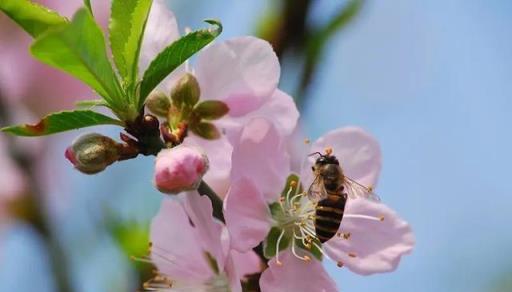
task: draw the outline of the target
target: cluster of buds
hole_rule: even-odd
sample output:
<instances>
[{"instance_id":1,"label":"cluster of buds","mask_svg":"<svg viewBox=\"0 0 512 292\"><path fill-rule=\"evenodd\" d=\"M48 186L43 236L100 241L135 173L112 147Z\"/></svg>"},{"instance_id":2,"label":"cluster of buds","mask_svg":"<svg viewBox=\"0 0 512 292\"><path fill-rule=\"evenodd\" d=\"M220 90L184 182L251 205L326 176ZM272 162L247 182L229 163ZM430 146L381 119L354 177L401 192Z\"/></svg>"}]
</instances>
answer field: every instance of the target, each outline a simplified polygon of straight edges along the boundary
<instances>
[{"instance_id":1,"label":"cluster of buds","mask_svg":"<svg viewBox=\"0 0 512 292\"><path fill-rule=\"evenodd\" d=\"M216 139L220 137L220 132L216 126L211 122L220 118L227 114L229 110L228 106L222 101L214 100L210 100L200 101L201 91L197 80L191 73L186 73L180 78L172 89L169 96L158 90L153 91L148 98L146 105L149 110L154 114L167 120L162 124L160 130L165 141L171 146L180 144L186 136L189 130L198 136L207 139Z\"/></svg>"}]
</instances>

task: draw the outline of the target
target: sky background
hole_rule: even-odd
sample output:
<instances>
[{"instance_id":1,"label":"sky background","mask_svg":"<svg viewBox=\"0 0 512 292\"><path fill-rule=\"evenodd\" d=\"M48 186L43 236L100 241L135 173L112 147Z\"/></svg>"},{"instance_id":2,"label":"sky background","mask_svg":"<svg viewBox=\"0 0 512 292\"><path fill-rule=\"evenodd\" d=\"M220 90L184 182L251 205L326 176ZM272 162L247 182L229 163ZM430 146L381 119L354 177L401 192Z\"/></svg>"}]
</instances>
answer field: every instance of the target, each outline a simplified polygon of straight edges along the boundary
<instances>
[{"instance_id":1,"label":"sky background","mask_svg":"<svg viewBox=\"0 0 512 292\"><path fill-rule=\"evenodd\" d=\"M393 291L444 292L511 291L495 287L512 276L511 186L510 175L512 140L510 129L512 122L512 1L435 0L429 1L396 0L392 1L368 1L357 19L331 41L302 113L302 124L307 135L313 139L334 128L349 125L361 126L377 137L382 147L384 163L377 191L381 198L411 224L415 232L417 244L411 256L405 256L396 272L368 277L357 276L328 262L326 266L343 291ZM124 257L107 234L97 229L105 208L115 209L118 216L144 224L156 213L161 196L151 188L153 159L146 158L115 165L100 175L91 178L72 171L61 155L76 133L53 137L54 148L48 159L56 161L50 170L53 177L52 207L59 211L56 218L73 259L73 272L80 291L126 291L134 288L121 286L131 275ZM52 284L47 281L44 254L37 240L27 228L20 228L8 234L3 257L7 265L0 265L0 291L28 291L36 285L39 291L52 291ZM203 18L221 19L225 29L221 39L253 33L260 16L271 7L267 1L196 1L174 0L169 3L177 15L181 27L199 27ZM318 0L311 21L321 23L340 5L338 0ZM282 84L285 89L293 89L294 65L282 67Z\"/></svg>"}]
</instances>

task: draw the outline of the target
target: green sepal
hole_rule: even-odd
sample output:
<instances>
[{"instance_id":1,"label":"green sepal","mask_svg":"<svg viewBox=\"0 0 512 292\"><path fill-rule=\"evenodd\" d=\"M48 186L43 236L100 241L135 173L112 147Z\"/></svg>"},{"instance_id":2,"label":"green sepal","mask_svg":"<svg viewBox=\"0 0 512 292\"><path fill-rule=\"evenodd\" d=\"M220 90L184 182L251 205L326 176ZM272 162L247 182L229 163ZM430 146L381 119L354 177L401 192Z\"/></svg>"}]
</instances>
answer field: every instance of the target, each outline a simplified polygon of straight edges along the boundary
<instances>
[{"instance_id":1,"label":"green sepal","mask_svg":"<svg viewBox=\"0 0 512 292\"><path fill-rule=\"evenodd\" d=\"M19 25L28 33L33 37L36 37L50 29L57 28L68 23L67 19L61 16L56 12L49 9L39 4L26 0L0 0L0 10L4 12L8 16Z\"/></svg>"},{"instance_id":2,"label":"green sepal","mask_svg":"<svg viewBox=\"0 0 512 292\"><path fill-rule=\"evenodd\" d=\"M291 196L298 194L304 191L303 187L301 183L299 184L300 177L296 174L291 173L287 178L285 186L281 194L282 197L285 197L287 193L290 189L291 187ZM293 180L297 185L293 187L292 188L291 184ZM297 192L297 187L299 188Z\"/></svg>"},{"instance_id":3,"label":"green sepal","mask_svg":"<svg viewBox=\"0 0 512 292\"><path fill-rule=\"evenodd\" d=\"M263 247L264 255L267 259L271 259L276 255L277 251L276 246L277 248L277 242L282 231L283 230L277 227L272 227L263 243ZM279 244L279 250L282 251L286 249L289 245L293 236L290 232L286 231L282 238Z\"/></svg>"},{"instance_id":4,"label":"green sepal","mask_svg":"<svg viewBox=\"0 0 512 292\"><path fill-rule=\"evenodd\" d=\"M200 122L198 123L194 123L190 125L190 130L195 134L203 138L210 140L214 140L220 138L221 134L220 132L214 124L205 122Z\"/></svg>"},{"instance_id":5,"label":"green sepal","mask_svg":"<svg viewBox=\"0 0 512 292\"><path fill-rule=\"evenodd\" d=\"M19 125L2 128L1 131L20 136L44 136L76 129L100 125L116 125L124 127L124 123L120 121L99 113L89 110L77 110L75 111L66 111L49 114L36 124L31 125L29 124Z\"/></svg>"},{"instance_id":6,"label":"green sepal","mask_svg":"<svg viewBox=\"0 0 512 292\"><path fill-rule=\"evenodd\" d=\"M189 58L215 39L222 32L222 27L221 23L215 20L206 20L204 21L215 26L213 28L200 30L190 33L182 37L164 49L150 64L148 68L144 73L141 85L139 105L141 108L144 103L145 99L152 90L173 71L182 64Z\"/></svg>"},{"instance_id":7,"label":"green sepal","mask_svg":"<svg viewBox=\"0 0 512 292\"><path fill-rule=\"evenodd\" d=\"M324 260L323 259L323 255L322 252L318 247L313 244L311 244L311 249L306 248L302 242L302 240L296 239L295 239L297 247L306 251L313 255L314 257L320 261ZM322 245L318 239L313 239L313 242L317 244L320 248Z\"/></svg>"},{"instance_id":8,"label":"green sepal","mask_svg":"<svg viewBox=\"0 0 512 292\"><path fill-rule=\"evenodd\" d=\"M206 259L208 264L212 270L215 274L219 274L220 273L219 266L214 256L209 253L210 252L204 252L204 255Z\"/></svg>"},{"instance_id":9,"label":"green sepal","mask_svg":"<svg viewBox=\"0 0 512 292\"><path fill-rule=\"evenodd\" d=\"M184 108L188 110L192 109L196 105L199 100L200 96L200 89L199 84L195 76L189 73L186 73L178 80L174 86L171 91L171 98L173 105L180 109Z\"/></svg>"},{"instance_id":10,"label":"green sepal","mask_svg":"<svg viewBox=\"0 0 512 292\"><path fill-rule=\"evenodd\" d=\"M201 119L208 120L215 120L219 119L225 115L229 112L229 107L224 102L217 100L206 100L196 105L193 111L194 115Z\"/></svg>"}]
</instances>

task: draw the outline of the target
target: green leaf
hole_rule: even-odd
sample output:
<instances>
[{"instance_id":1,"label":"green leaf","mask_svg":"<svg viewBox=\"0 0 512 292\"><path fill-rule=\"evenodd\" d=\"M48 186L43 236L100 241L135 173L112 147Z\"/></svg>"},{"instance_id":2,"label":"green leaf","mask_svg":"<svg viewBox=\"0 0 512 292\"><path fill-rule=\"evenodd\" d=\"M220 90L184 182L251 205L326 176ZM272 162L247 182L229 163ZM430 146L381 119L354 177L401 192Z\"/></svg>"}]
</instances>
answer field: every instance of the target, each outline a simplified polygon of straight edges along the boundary
<instances>
[{"instance_id":1,"label":"green leaf","mask_svg":"<svg viewBox=\"0 0 512 292\"><path fill-rule=\"evenodd\" d=\"M95 107L101 106L108 107L108 104L102 99L96 99L94 100L84 100L76 102L75 104L78 109L89 109Z\"/></svg>"},{"instance_id":2,"label":"green leaf","mask_svg":"<svg viewBox=\"0 0 512 292\"><path fill-rule=\"evenodd\" d=\"M272 227L267 236L263 244L264 256L268 259L270 259L276 255L277 249L277 243L282 231L282 230L277 227ZM279 250L282 251L286 249L289 245L291 241L293 235L289 232L285 232L282 237L279 243Z\"/></svg>"},{"instance_id":3,"label":"green leaf","mask_svg":"<svg viewBox=\"0 0 512 292\"><path fill-rule=\"evenodd\" d=\"M138 62L141 45L147 20L150 10L152 4L152 0L114 0L112 3L112 9L109 27L110 31L110 44L115 63L120 73L127 82L129 86L132 86L136 79L138 70Z\"/></svg>"},{"instance_id":4,"label":"green leaf","mask_svg":"<svg viewBox=\"0 0 512 292\"><path fill-rule=\"evenodd\" d=\"M195 107L193 111L195 115L196 115L200 118L207 120L215 120L221 118L229 112L229 107L224 102L217 100L207 100L200 103Z\"/></svg>"},{"instance_id":5,"label":"green leaf","mask_svg":"<svg viewBox=\"0 0 512 292\"><path fill-rule=\"evenodd\" d=\"M89 110L77 110L75 111L66 111L55 113L48 115L36 124L31 125L27 124L7 127L1 129L1 131L20 136L40 136L49 135L61 132L87 127L99 125L115 125L124 126L122 122L102 114Z\"/></svg>"},{"instance_id":6,"label":"green leaf","mask_svg":"<svg viewBox=\"0 0 512 292\"><path fill-rule=\"evenodd\" d=\"M206 20L206 22L215 26L214 28L199 30L188 34L179 39L166 48L153 60L144 74L141 86L139 106L140 108L148 94L168 75L181 64L216 38L222 32L222 26L220 22L212 20Z\"/></svg>"},{"instance_id":7,"label":"green leaf","mask_svg":"<svg viewBox=\"0 0 512 292\"><path fill-rule=\"evenodd\" d=\"M33 3L28 0L0 0L0 9L13 20L17 23L28 33L33 37L36 37L43 33L49 29L59 27L65 25L68 21L57 13L39 4Z\"/></svg>"},{"instance_id":8,"label":"green leaf","mask_svg":"<svg viewBox=\"0 0 512 292\"><path fill-rule=\"evenodd\" d=\"M43 35L34 42L31 48L32 54L41 61L49 65L62 70L70 74L86 83L105 99L114 111L120 112L127 106L123 101L123 94L116 76L107 57L103 33L86 8L82 8L75 15L71 23L56 31L51 31Z\"/></svg>"},{"instance_id":9,"label":"green leaf","mask_svg":"<svg viewBox=\"0 0 512 292\"><path fill-rule=\"evenodd\" d=\"M91 14L91 15L95 15L93 13L92 6L90 0L83 0L84 6L88 9Z\"/></svg>"},{"instance_id":10,"label":"green leaf","mask_svg":"<svg viewBox=\"0 0 512 292\"><path fill-rule=\"evenodd\" d=\"M218 139L221 135L219 131L215 125L210 123L204 122L198 122L200 123L195 123L190 125L190 130L197 135L203 138L210 140Z\"/></svg>"}]
</instances>

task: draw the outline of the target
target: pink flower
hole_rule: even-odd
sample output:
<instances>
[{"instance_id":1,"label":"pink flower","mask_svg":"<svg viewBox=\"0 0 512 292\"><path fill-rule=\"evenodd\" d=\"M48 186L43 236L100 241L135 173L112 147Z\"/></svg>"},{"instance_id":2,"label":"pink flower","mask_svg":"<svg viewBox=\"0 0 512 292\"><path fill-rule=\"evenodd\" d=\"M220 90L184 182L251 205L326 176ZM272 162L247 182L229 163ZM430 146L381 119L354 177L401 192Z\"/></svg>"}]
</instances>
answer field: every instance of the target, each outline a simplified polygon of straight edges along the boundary
<instances>
[{"instance_id":1,"label":"pink flower","mask_svg":"<svg viewBox=\"0 0 512 292\"><path fill-rule=\"evenodd\" d=\"M314 252L320 253L356 273L365 275L375 273L392 271L396 268L402 255L409 253L414 246L414 237L409 225L384 204L360 198L349 198L338 234L322 245L316 238L314 223L315 204L301 192L296 191L298 181L283 190L284 179L289 173L289 167L278 168L273 162L287 160L287 151L282 148L283 138L272 134L276 129L267 121L267 130L256 135L260 139L257 144L250 141L256 137L242 134L238 143L238 149L233 150L232 167L234 180L224 201L224 208L227 228L232 235L231 244L235 250L244 251L254 247L268 236L271 228L278 231L277 242L267 240L266 245L275 244L275 257L271 262L271 267L263 273L260 283L264 291L285 291L294 285L282 283L275 279L284 279L291 273L286 266L293 271L300 271L306 266L310 266L310 272L324 275L323 267L312 260ZM381 156L378 144L373 138L362 130L357 128L343 128L328 133L313 143L310 153L330 147L347 176L367 186L375 186L380 170ZM313 159L307 159L302 168L302 183L307 189L312 181L311 167L314 163ZM335 290L326 281L313 281L318 284L325 283L325 291ZM280 179L262 180L270 173ZM274 145L271 150L264 146L260 148L256 145ZM284 251L280 250L283 242L288 242ZM244 130L251 128L251 123ZM261 163L250 163L257 160Z\"/></svg>"},{"instance_id":2,"label":"pink flower","mask_svg":"<svg viewBox=\"0 0 512 292\"><path fill-rule=\"evenodd\" d=\"M188 71L197 78L200 88L202 100L214 99L224 101L229 107L229 113L224 117L216 122L217 127L221 128L225 134L219 139L206 141L192 134L185 139L185 144L202 146L209 158L211 170L205 175L205 179L220 196L224 196L229 186L231 167L231 153L233 149L233 143L237 138L243 126L255 118L263 117L273 122L276 130L280 135L287 136L291 134L296 126L299 114L292 98L277 88L280 75L280 67L278 59L269 43L263 40L253 37L238 37L209 45L197 54L197 61L193 69L187 69L188 64L180 67L168 76L160 86L161 91L167 92L184 73ZM160 0L155 0L152 6L143 43L140 69L144 70L152 59L164 48L178 38L180 34L174 15L166 7L164 2Z\"/></svg>"},{"instance_id":3,"label":"pink flower","mask_svg":"<svg viewBox=\"0 0 512 292\"><path fill-rule=\"evenodd\" d=\"M244 273L253 273L259 270L257 258L252 252L246 253L240 253L232 250L229 245L229 236L226 229L212 217L212 206L208 198L199 196L198 192L190 192L181 197L182 201L167 199L163 201L159 212L153 220L151 227L151 261L157 266L160 277L172 281L172 288L168 291L182 291L181 289L189 291L241 291L240 280ZM159 286L158 287L167 291L166 287ZM158 288L149 286L144 288Z\"/></svg>"},{"instance_id":4,"label":"pink flower","mask_svg":"<svg viewBox=\"0 0 512 292\"><path fill-rule=\"evenodd\" d=\"M154 181L157 188L163 193L176 194L183 191L196 189L200 183L203 176L208 169L209 164L208 159L202 150L193 146L180 145L170 149L164 149L157 155L155 166L155 176Z\"/></svg>"}]
</instances>

